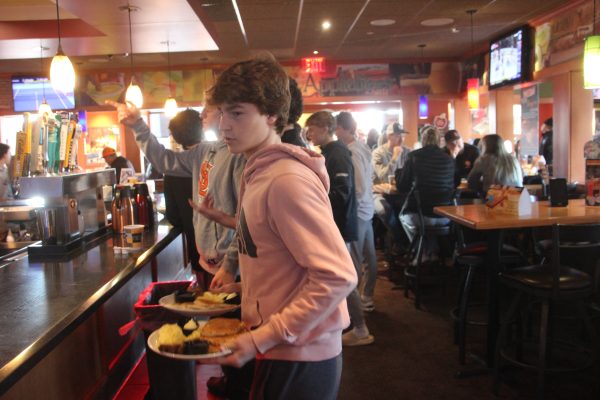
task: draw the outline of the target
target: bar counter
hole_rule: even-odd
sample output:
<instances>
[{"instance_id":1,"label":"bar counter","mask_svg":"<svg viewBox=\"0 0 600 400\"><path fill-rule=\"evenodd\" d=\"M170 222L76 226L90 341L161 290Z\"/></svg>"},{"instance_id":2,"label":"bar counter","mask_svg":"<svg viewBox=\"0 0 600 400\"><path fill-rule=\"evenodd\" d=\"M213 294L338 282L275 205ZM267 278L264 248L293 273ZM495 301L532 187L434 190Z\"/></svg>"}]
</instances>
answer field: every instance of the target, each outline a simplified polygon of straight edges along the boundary
<instances>
[{"instance_id":1,"label":"bar counter","mask_svg":"<svg viewBox=\"0 0 600 400\"><path fill-rule=\"evenodd\" d=\"M120 327L135 319L133 306L140 292L152 281L171 280L181 273L184 267L182 238L179 231L165 224L160 224L151 231L144 233L143 250L136 253L114 253L113 236L109 234L85 246L75 255L63 261L32 261L25 252L16 256L14 261L0 267L0 397L5 398L109 398L117 392L122 382L143 351L143 336L134 331L122 336L117 333Z\"/></svg>"}]
</instances>

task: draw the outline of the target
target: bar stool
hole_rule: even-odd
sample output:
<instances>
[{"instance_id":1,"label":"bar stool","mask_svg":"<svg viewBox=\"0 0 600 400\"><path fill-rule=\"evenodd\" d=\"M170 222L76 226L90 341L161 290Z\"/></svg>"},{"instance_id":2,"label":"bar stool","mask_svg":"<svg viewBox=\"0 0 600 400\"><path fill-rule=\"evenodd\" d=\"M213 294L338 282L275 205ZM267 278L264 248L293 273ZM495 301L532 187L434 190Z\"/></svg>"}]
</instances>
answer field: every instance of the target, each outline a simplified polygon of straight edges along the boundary
<instances>
[{"instance_id":1,"label":"bar stool","mask_svg":"<svg viewBox=\"0 0 600 400\"><path fill-rule=\"evenodd\" d=\"M586 257L597 257L600 249L600 223L590 225L553 225L552 230L552 252L550 264L541 264L504 271L499 274L500 283L515 290L516 294L503 320L497 342L493 391L497 396L500 383L500 372L503 361L518 366L535 370L537 374L537 397L543 400L545 373L550 372L563 372L587 368L595 362L597 354L597 340L596 333L586 309L584 300L593 293L593 281L590 275L577 269L561 265L561 253L571 252ZM515 356L509 353L507 339L512 320L518 316L519 307L526 296L541 302L541 314L538 343L537 360L529 363L523 360L521 348L526 341L522 339L522 335L517 335L517 344ZM574 302L579 316L583 321L587 332L587 336L591 341L589 348L577 347L570 343L553 340L548 344L548 330L551 306L567 302ZM565 344L571 351L575 349L586 355L583 364L575 368L549 367L547 356L552 348ZM527 306L533 303L527 301Z\"/></svg>"},{"instance_id":2,"label":"bar stool","mask_svg":"<svg viewBox=\"0 0 600 400\"><path fill-rule=\"evenodd\" d=\"M459 361L461 365L465 365L466 351L466 331L467 325L476 326L488 326L484 321L468 319L468 309L484 305L469 302L474 274L484 266L485 262L485 257L488 250L487 242L473 242L466 245L462 228L457 225L456 235L457 241L457 245L455 253L455 264L459 266L465 266L462 270L461 277L458 289L457 302L457 306L450 311L450 315L454 321L454 339L459 348ZM522 265L525 259L518 249L503 243L500 261L502 265Z\"/></svg>"},{"instance_id":3,"label":"bar stool","mask_svg":"<svg viewBox=\"0 0 600 400\"><path fill-rule=\"evenodd\" d=\"M418 218L418 222L416 226L416 235L413 239L408 253L410 258L416 259L416 264L407 266L404 270L405 282L404 293L405 297L409 297L409 291L413 292L415 296L415 308L420 309L422 285L424 278L423 269L424 265L423 260L424 242L427 237L430 240L437 240L441 237L449 237L452 231L450 222L444 225L426 225L421 203L419 192L414 187L410 194L415 198L418 210L417 214ZM425 277L431 280L447 280L447 272L445 269L436 274L432 273Z\"/></svg>"}]
</instances>

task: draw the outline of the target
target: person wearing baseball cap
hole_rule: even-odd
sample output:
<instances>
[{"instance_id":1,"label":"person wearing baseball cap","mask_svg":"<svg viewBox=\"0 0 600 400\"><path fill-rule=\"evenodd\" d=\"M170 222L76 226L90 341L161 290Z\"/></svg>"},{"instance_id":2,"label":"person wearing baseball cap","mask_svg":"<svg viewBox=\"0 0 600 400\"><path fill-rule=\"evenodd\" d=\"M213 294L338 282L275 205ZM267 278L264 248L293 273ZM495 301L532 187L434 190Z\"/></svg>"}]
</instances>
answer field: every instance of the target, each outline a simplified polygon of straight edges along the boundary
<instances>
[{"instance_id":1,"label":"person wearing baseball cap","mask_svg":"<svg viewBox=\"0 0 600 400\"><path fill-rule=\"evenodd\" d=\"M474 165L475 161L480 155L479 149L477 147L467 143L464 143L460 134L457 130L450 130L445 133L444 137L446 144L446 152L454 159L456 164L455 173L455 184L458 185L462 179L466 179Z\"/></svg>"},{"instance_id":2,"label":"person wearing baseball cap","mask_svg":"<svg viewBox=\"0 0 600 400\"><path fill-rule=\"evenodd\" d=\"M103 149L102 153L102 157L107 164L108 164L110 168L114 168L116 171L116 179L118 183L120 183L121 171L124 168L129 168L133 170L135 169L129 160L122 156L117 156L115 149L107 146Z\"/></svg>"},{"instance_id":3,"label":"person wearing baseball cap","mask_svg":"<svg viewBox=\"0 0 600 400\"><path fill-rule=\"evenodd\" d=\"M394 177L397 170L403 168L411 149L403 145L405 137L408 132L404 130L398 122L388 124L388 126L385 132L387 136L387 142L374 149L372 153L372 163L374 174L373 185L390 183L390 177ZM387 229L385 252L386 259L391 263L393 259L392 249L395 243L403 243L405 240L397 215L392 206L382 193L374 193L373 197L375 213Z\"/></svg>"}]
</instances>

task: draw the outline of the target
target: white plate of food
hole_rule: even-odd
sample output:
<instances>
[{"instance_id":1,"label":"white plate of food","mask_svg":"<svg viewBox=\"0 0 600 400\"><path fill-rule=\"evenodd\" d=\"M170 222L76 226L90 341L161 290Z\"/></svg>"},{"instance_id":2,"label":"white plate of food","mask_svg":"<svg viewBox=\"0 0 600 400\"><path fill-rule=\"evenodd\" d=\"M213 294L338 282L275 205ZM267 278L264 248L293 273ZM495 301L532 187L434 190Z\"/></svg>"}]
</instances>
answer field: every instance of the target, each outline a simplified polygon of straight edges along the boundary
<instances>
[{"instance_id":1,"label":"white plate of food","mask_svg":"<svg viewBox=\"0 0 600 400\"><path fill-rule=\"evenodd\" d=\"M159 329L153 332L148 338L148 346L153 352L166 357L182 360L198 360L216 358L228 355L233 352L223 345L228 341L233 339L238 335L246 331L245 326L238 319L216 318L209 321L195 321L191 320L183 327L188 329L186 336L183 329L177 324L165 324ZM190 324L195 326L187 328Z\"/></svg>"},{"instance_id":2,"label":"white plate of food","mask_svg":"<svg viewBox=\"0 0 600 400\"><path fill-rule=\"evenodd\" d=\"M204 292L203 294L193 294L193 301L187 301L183 302L177 301L175 292L159 299L159 305L171 311L178 313L182 315L191 317L198 316L219 316L238 309L241 305L237 304L229 304L225 302L228 297L233 295L238 296L236 294Z\"/></svg>"}]
</instances>

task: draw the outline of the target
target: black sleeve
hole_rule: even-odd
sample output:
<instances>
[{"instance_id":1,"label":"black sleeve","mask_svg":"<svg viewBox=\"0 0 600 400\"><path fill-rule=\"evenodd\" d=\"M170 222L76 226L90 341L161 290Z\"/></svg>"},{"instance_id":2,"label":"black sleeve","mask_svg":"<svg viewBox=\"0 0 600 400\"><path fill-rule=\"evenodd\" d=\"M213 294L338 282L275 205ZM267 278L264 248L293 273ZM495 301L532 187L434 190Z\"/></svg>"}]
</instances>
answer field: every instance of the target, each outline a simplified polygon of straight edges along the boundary
<instances>
[{"instance_id":1,"label":"black sleeve","mask_svg":"<svg viewBox=\"0 0 600 400\"><path fill-rule=\"evenodd\" d=\"M330 179L330 187L329 196L331 204L334 209L345 209L349 203L350 196L354 194L354 174L351 157L340 153L334 153L327 164L327 168Z\"/></svg>"},{"instance_id":2,"label":"black sleeve","mask_svg":"<svg viewBox=\"0 0 600 400\"><path fill-rule=\"evenodd\" d=\"M409 192L412 186L413 182L413 154L409 153L403 168L402 168L399 179L396 176L396 186L399 193L405 193Z\"/></svg>"}]
</instances>

